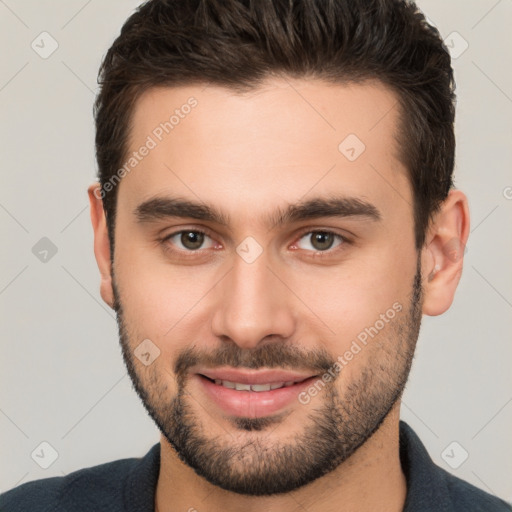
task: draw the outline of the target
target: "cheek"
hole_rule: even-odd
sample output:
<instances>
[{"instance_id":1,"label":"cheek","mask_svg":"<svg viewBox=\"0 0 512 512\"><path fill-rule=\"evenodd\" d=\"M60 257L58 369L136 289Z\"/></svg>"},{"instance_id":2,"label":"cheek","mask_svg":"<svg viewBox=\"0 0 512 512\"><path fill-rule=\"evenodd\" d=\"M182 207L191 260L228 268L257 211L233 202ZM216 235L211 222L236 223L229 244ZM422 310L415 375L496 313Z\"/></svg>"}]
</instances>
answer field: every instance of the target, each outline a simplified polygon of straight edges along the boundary
<instances>
[{"instance_id":1,"label":"cheek","mask_svg":"<svg viewBox=\"0 0 512 512\"><path fill-rule=\"evenodd\" d=\"M137 329L142 336L161 336L166 334L187 312L195 295L193 287L184 286L179 279L171 279L171 276L137 270L126 276L118 278L122 292L123 305L125 316Z\"/></svg>"},{"instance_id":2,"label":"cheek","mask_svg":"<svg viewBox=\"0 0 512 512\"><path fill-rule=\"evenodd\" d=\"M349 261L345 264L294 275L289 287L294 290L306 307L304 311L306 315L316 327L316 337L325 340L326 347L334 357L343 354L359 336L364 339L370 329L376 327L379 331L378 338L386 337L397 320L401 318L409 306L410 296L416 265L415 257L409 255L398 255L393 249L380 251L378 256L363 258L358 261Z\"/></svg>"},{"instance_id":3,"label":"cheek","mask_svg":"<svg viewBox=\"0 0 512 512\"><path fill-rule=\"evenodd\" d=\"M150 339L156 344L164 355L170 356L180 349L179 340L186 344L197 331L208 324L203 317L199 323L198 318L202 311L205 296L215 283L216 272L212 268L192 266L186 267L171 266L149 249L132 249L122 257L116 258L115 267L116 282L121 297L125 321L129 329L131 341L134 345L139 340ZM116 250L120 255L123 249L120 243Z\"/></svg>"}]
</instances>

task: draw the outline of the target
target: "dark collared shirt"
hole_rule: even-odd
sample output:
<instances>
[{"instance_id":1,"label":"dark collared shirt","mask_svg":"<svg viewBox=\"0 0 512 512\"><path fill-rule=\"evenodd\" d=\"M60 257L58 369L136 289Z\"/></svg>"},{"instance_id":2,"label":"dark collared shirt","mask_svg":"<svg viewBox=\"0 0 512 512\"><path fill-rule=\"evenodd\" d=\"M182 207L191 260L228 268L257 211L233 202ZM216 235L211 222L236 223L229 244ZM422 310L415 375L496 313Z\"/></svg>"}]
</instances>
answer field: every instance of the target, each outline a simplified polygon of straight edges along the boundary
<instances>
[{"instance_id":1,"label":"dark collared shirt","mask_svg":"<svg viewBox=\"0 0 512 512\"><path fill-rule=\"evenodd\" d=\"M55 477L29 482L0 495L0 512L153 512L155 491L159 473L160 459L160 444L155 444L143 458L133 458L120 460L76 471L64 477ZM407 482L407 497L403 512L512 512L512 506L456 477L434 464L420 440L414 432L405 422L400 421L400 459Z\"/></svg>"}]
</instances>

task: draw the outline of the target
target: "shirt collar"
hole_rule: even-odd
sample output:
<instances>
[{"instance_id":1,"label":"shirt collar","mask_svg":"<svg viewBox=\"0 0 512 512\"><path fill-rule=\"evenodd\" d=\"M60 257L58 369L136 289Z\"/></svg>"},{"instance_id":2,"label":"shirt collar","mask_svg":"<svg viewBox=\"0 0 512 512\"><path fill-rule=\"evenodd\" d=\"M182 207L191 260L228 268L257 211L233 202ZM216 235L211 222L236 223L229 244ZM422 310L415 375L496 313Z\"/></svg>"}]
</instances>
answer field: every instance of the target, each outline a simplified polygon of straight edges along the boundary
<instances>
[{"instance_id":1,"label":"shirt collar","mask_svg":"<svg viewBox=\"0 0 512 512\"><path fill-rule=\"evenodd\" d=\"M407 423L400 421L400 461L407 483L407 495L403 512L430 512L434 510L438 512L454 512L446 483L445 472L434 463L417 435Z\"/></svg>"}]
</instances>

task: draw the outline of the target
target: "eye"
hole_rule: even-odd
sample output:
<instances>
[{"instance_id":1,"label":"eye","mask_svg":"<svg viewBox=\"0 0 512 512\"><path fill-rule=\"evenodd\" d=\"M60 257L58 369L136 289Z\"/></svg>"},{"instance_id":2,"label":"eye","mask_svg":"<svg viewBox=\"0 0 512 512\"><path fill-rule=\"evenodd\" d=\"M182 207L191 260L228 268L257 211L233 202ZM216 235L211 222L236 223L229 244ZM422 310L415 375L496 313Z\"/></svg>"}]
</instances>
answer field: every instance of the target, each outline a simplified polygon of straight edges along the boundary
<instances>
[{"instance_id":1,"label":"eye","mask_svg":"<svg viewBox=\"0 0 512 512\"><path fill-rule=\"evenodd\" d=\"M337 247L346 241L345 238L338 234L328 231L323 231L320 230L316 231L311 231L304 234L294 246L298 247L302 249L325 252L333 247ZM310 241L303 244L302 240ZM338 244L334 245L337 238Z\"/></svg>"},{"instance_id":2,"label":"eye","mask_svg":"<svg viewBox=\"0 0 512 512\"><path fill-rule=\"evenodd\" d=\"M164 240L164 242L169 242L178 247L179 249L187 251L196 251L201 248L204 249L213 247L213 242L207 234L198 230L182 230L169 235ZM202 247L206 239L209 239L209 245Z\"/></svg>"}]
</instances>

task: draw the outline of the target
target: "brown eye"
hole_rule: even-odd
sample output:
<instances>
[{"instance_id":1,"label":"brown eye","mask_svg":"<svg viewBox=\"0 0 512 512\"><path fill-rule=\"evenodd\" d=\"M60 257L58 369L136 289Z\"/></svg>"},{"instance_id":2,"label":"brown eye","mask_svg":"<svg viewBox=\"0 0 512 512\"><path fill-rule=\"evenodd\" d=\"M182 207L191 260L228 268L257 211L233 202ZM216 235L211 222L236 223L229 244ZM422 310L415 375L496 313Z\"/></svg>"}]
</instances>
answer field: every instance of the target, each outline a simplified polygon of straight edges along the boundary
<instances>
[{"instance_id":1,"label":"brown eye","mask_svg":"<svg viewBox=\"0 0 512 512\"><path fill-rule=\"evenodd\" d=\"M332 232L326 231L312 231L303 235L297 245L299 248L304 249L318 251L326 251L330 249L334 246L336 239L340 241L335 245L339 245L345 241L342 236ZM302 240L306 240L306 244L303 244ZM307 241L309 238L309 244Z\"/></svg>"},{"instance_id":2,"label":"brown eye","mask_svg":"<svg viewBox=\"0 0 512 512\"><path fill-rule=\"evenodd\" d=\"M200 248L204 241L204 234L199 232L193 231L185 231L181 233L180 240L184 247L188 249L195 250Z\"/></svg>"},{"instance_id":3,"label":"brown eye","mask_svg":"<svg viewBox=\"0 0 512 512\"><path fill-rule=\"evenodd\" d=\"M334 241L334 237L332 233L324 232L317 232L313 234L311 239L313 247L314 247L318 250L327 250L333 245Z\"/></svg>"},{"instance_id":4,"label":"brown eye","mask_svg":"<svg viewBox=\"0 0 512 512\"><path fill-rule=\"evenodd\" d=\"M210 237L204 232L196 230L183 230L174 233L166 237L164 242L176 246L179 250L191 252L201 249L211 248L214 244Z\"/></svg>"}]
</instances>

